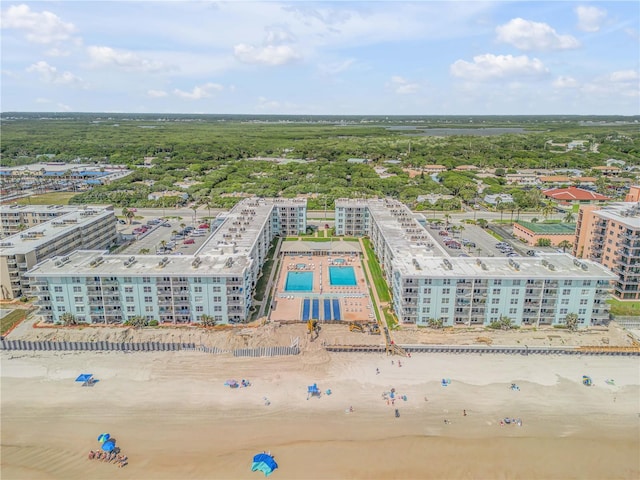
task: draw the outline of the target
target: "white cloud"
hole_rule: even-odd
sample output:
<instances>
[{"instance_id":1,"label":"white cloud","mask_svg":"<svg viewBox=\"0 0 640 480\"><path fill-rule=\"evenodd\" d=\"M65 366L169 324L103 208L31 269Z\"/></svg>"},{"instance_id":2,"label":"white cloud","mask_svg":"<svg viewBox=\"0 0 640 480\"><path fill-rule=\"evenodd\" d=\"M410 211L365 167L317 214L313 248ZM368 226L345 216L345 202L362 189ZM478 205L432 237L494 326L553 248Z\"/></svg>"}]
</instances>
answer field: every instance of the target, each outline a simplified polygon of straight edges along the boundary
<instances>
[{"instance_id":1,"label":"white cloud","mask_svg":"<svg viewBox=\"0 0 640 480\"><path fill-rule=\"evenodd\" d=\"M578 84L577 80L569 76L560 76L553 81L553 86L557 88L574 88L578 86Z\"/></svg>"},{"instance_id":2,"label":"white cloud","mask_svg":"<svg viewBox=\"0 0 640 480\"><path fill-rule=\"evenodd\" d=\"M302 57L289 45L269 45L258 47L241 43L234 46L234 55L240 62L251 64L259 64L271 66L278 66L297 61Z\"/></svg>"},{"instance_id":3,"label":"white cloud","mask_svg":"<svg viewBox=\"0 0 640 480\"><path fill-rule=\"evenodd\" d=\"M497 39L501 42L510 44L521 50L561 50L578 48L580 44L577 39L570 35L560 35L552 27L545 23L529 21L521 18L516 18L503 25L496 27Z\"/></svg>"},{"instance_id":4,"label":"white cloud","mask_svg":"<svg viewBox=\"0 0 640 480\"><path fill-rule=\"evenodd\" d=\"M640 73L633 70L625 70L621 71L616 71L606 75L599 77L584 85L582 90L585 94L592 95L609 97L613 96L632 97L640 97Z\"/></svg>"},{"instance_id":5,"label":"white cloud","mask_svg":"<svg viewBox=\"0 0 640 480\"><path fill-rule=\"evenodd\" d=\"M48 11L36 12L31 10L28 5L23 4L11 6L2 13L1 27L4 29L14 29L23 31L28 41L41 44L48 44L68 40L76 29L72 23L64 22L56 15Z\"/></svg>"},{"instance_id":6,"label":"white cloud","mask_svg":"<svg viewBox=\"0 0 640 480\"><path fill-rule=\"evenodd\" d=\"M575 9L578 19L578 28L583 31L590 32L598 32L602 23L605 19L607 15L607 11L591 6L579 6Z\"/></svg>"},{"instance_id":7,"label":"white cloud","mask_svg":"<svg viewBox=\"0 0 640 480\"><path fill-rule=\"evenodd\" d=\"M73 84L80 85L83 83L82 79L67 71L63 72L59 72L56 67L50 65L44 61L40 61L27 67L26 71L30 73L34 73L38 74L43 82L59 85L69 85Z\"/></svg>"},{"instance_id":8,"label":"white cloud","mask_svg":"<svg viewBox=\"0 0 640 480\"><path fill-rule=\"evenodd\" d=\"M70 55L71 53L70 51L57 48L53 48L46 51L45 54L46 55L50 57L66 57Z\"/></svg>"},{"instance_id":9,"label":"white cloud","mask_svg":"<svg viewBox=\"0 0 640 480\"><path fill-rule=\"evenodd\" d=\"M417 92L420 88L418 83L412 83L400 76L392 76L390 82L386 85L390 88L397 94L412 94Z\"/></svg>"},{"instance_id":10,"label":"white cloud","mask_svg":"<svg viewBox=\"0 0 640 480\"><path fill-rule=\"evenodd\" d=\"M116 50L110 47L102 46L88 46L87 51L95 67L117 67L126 71L147 72L155 72L172 69L169 67L162 62L143 58L132 52L128 51Z\"/></svg>"},{"instance_id":11,"label":"white cloud","mask_svg":"<svg viewBox=\"0 0 640 480\"><path fill-rule=\"evenodd\" d=\"M511 55L503 55L486 54L473 57L473 62L469 62L462 60L458 60L451 65L450 69L451 75L470 81L482 81L486 80L519 77L536 77L548 74L548 70L540 60L536 58L530 59L525 55L515 57Z\"/></svg>"},{"instance_id":12,"label":"white cloud","mask_svg":"<svg viewBox=\"0 0 640 480\"><path fill-rule=\"evenodd\" d=\"M318 69L322 75L336 75L343 72L348 70L352 66L354 65L355 61L354 59L349 59L330 63L324 63L318 64Z\"/></svg>"},{"instance_id":13,"label":"white cloud","mask_svg":"<svg viewBox=\"0 0 640 480\"><path fill-rule=\"evenodd\" d=\"M265 37L265 44L270 45L275 45L294 42L296 39L291 33L283 28L279 27L267 27Z\"/></svg>"},{"instance_id":14,"label":"white cloud","mask_svg":"<svg viewBox=\"0 0 640 480\"><path fill-rule=\"evenodd\" d=\"M165 97L169 94L165 91L161 90L155 90L151 89L147 91L147 95L152 98L160 98Z\"/></svg>"},{"instance_id":15,"label":"white cloud","mask_svg":"<svg viewBox=\"0 0 640 480\"><path fill-rule=\"evenodd\" d=\"M192 100L198 100L211 97L214 91L219 91L223 90L223 86L218 84L212 83L207 83L199 86L196 86L189 92L178 89L176 89L172 92L177 96L187 99Z\"/></svg>"}]
</instances>

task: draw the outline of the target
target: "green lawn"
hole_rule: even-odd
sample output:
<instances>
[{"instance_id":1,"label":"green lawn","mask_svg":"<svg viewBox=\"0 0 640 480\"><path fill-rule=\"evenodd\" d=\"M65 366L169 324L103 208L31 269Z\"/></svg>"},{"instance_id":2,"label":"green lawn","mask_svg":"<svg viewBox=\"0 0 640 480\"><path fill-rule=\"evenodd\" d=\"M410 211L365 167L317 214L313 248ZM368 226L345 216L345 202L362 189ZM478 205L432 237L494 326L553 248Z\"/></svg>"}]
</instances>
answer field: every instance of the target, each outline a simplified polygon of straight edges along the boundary
<instances>
[{"instance_id":1,"label":"green lawn","mask_svg":"<svg viewBox=\"0 0 640 480\"><path fill-rule=\"evenodd\" d=\"M503 237L492 230L490 229L485 229L485 233L486 232L495 238L499 241L503 241L504 239Z\"/></svg>"},{"instance_id":2,"label":"green lawn","mask_svg":"<svg viewBox=\"0 0 640 480\"><path fill-rule=\"evenodd\" d=\"M266 260L263 266L262 271L262 275L257 281L254 298L258 301L263 301L267 285L271 272L274 263L273 259L273 255L277 239L273 240L271 245L267 254Z\"/></svg>"},{"instance_id":3,"label":"green lawn","mask_svg":"<svg viewBox=\"0 0 640 480\"><path fill-rule=\"evenodd\" d=\"M29 312L28 310L18 309L20 310L15 310L3 317L0 321L0 333L3 335L17 324L25 319Z\"/></svg>"},{"instance_id":4,"label":"green lawn","mask_svg":"<svg viewBox=\"0 0 640 480\"><path fill-rule=\"evenodd\" d=\"M621 301L616 299L612 299L607 302L610 303L611 307L610 313L616 316L640 316L640 301Z\"/></svg>"},{"instance_id":5,"label":"green lawn","mask_svg":"<svg viewBox=\"0 0 640 480\"><path fill-rule=\"evenodd\" d=\"M368 264L372 277L373 282L381 302L389 302L391 298L388 286L384 277L376 256L373 250L369 239L364 239L363 241L368 259Z\"/></svg>"},{"instance_id":6,"label":"green lawn","mask_svg":"<svg viewBox=\"0 0 640 480\"><path fill-rule=\"evenodd\" d=\"M43 194L30 196L16 200L16 203L23 205L69 205L69 200L77 194L72 192L52 192Z\"/></svg>"}]
</instances>

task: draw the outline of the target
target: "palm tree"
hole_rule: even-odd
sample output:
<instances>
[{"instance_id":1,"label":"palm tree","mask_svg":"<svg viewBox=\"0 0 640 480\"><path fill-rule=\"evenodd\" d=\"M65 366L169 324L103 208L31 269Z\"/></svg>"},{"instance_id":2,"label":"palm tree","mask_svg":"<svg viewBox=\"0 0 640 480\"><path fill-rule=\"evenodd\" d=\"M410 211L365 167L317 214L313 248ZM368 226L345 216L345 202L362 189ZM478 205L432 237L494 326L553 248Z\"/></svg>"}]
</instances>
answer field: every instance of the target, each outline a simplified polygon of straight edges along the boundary
<instances>
[{"instance_id":1,"label":"palm tree","mask_svg":"<svg viewBox=\"0 0 640 480\"><path fill-rule=\"evenodd\" d=\"M68 312L63 314L62 314L59 319L62 322L64 326L74 326L78 324L76 317L72 314Z\"/></svg>"},{"instance_id":2,"label":"palm tree","mask_svg":"<svg viewBox=\"0 0 640 480\"><path fill-rule=\"evenodd\" d=\"M141 255L146 255L150 253L150 249L148 248L141 248L138 253Z\"/></svg>"},{"instance_id":3,"label":"palm tree","mask_svg":"<svg viewBox=\"0 0 640 480\"><path fill-rule=\"evenodd\" d=\"M552 202L548 202L543 205L541 212L546 221L555 211L555 206Z\"/></svg>"},{"instance_id":4,"label":"palm tree","mask_svg":"<svg viewBox=\"0 0 640 480\"><path fill-rule=\"evenodd\" d=\"M572 211L568 211L563 219L565 223L573 223L575 219L575 216Z\"/></svg>"},{"instance_id":5,"label":"palm tree","mask_svg":"<svg viewBox=\"0 0 640 480\"><path fill-rule=\"evenodd\" d=\"M558 243L558 247L562 248L564 254L565 251L573 246L573 244L567 240L564 240Z\"/></svg>"},{"instance_id":6,"label":"palm tree","mask_svg":"<svg viewBox=\"0 0 640 480\"><path fill-rule=\"evenodd\" d=\"M484 229L485 228L487 228L489 221L483 218L479 218L476 222L478 226L479 226Z\"/></svg>"},{"instance_id":7,"label":"palm tree","mask_svg":"<svg viewBox=\"0 0 640 480\"><path fill-rule=\"evenodd\" d=\"M123 216L127 219L128 223L131 224L133 219L135 215L134 212L125 207L122 211Z\"/></svg>"},{"instance_id":8,"label":"palm tree","mask_svg":"<svg viewBox=\"0 0 640 480\"><path fill-rule=\"evenodd\" d=\"M576 331L578 327L578 315L575 313L570 313L566 315L565 320L565 324L570 331Z\"/></svg>"},{"instance_id":9,"label":"palm tree","mask_svg":"<svg viewBox=\"0 0 640 480\"><path fill-rule=\"evenodd\" d=\"M212 316L205 314L201 315L201 320L202 326L207 327L212 327L216 325L216 320Z\"/></svg>"},{"instance_id":10,"label":"palm tree","mask_svg":"<svg viewBox=\"0 0 640 480\"><path fill-rule=\"evenodd\" d=\"M444 215L445 225L445 229L447 229L449 225L449 220L451 219L451 215L447 213L447 214Z\"/></svg>"},{"instance_id":11,"label":"palm tree","mask_svg":"<svg viewBox=\"0 0 640 480\"><path fill-rule=\"evenodd\" d=\"M194 214L194 226L197 222L197 210L199 206L199 203L195 202L191 205L191 209L193 210Z\"/></svg>"}]
</instances>

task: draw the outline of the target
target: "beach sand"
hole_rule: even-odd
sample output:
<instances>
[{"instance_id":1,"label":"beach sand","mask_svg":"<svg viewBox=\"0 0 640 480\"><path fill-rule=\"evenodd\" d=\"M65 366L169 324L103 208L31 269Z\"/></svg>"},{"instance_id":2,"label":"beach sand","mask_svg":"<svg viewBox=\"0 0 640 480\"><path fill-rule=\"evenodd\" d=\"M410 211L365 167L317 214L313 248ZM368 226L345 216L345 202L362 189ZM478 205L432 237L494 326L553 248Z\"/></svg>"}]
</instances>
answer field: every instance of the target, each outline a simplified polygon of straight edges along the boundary
<instances>
[{"instance_id":1,"label":"beach sand","mask_svg":"<svg viewBox=\"0 0 640 480\"><path fill-rule=\"evenodd\" d=\"M640 478L640 372L638 359L621 357L416 354L405 360L376 354L329 354L319 349L296 356L254 359L190 352L140 353L58 352L1 352L2 479L82 479L91 478L154 479L263 478L262 474L250 472L252 455L266 450L272 452L280 466L271 478L294 479L559 478ZM113 435L131 463L124 468L86 458L89 450L98 448L97 436L104 431ZM78 374L90 372L100 381L89 389L73 381ZM231 389L223 384L229 378L251 380L252 387ZM324 395L307 400L307 386L316 382ZM391 406L381 396L393 387L399 397ZM522 418L522 426L499 424L503 417ZM594 387L584 387L581 381L584 374L592 376ZM441 378L451 378L451 385L441 387ZM521 390L511 390L510 383L517 383ZM613 377L615 386L604 383Z\"/></svg>"}]
</instances>

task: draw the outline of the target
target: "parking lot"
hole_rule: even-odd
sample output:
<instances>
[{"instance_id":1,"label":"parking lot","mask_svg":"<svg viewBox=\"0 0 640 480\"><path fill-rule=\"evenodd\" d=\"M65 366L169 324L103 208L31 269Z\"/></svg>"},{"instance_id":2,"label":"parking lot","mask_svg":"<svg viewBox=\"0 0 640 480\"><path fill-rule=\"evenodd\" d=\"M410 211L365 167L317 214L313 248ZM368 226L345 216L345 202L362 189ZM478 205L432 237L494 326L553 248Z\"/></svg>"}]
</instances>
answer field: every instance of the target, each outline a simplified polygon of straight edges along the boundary
<instances>
[{"instance_id":1,"label":"parking lot","mask_svg":"<svg viewBox=\"0 0 640 480\"><path fill-rule=\"evenodd\" d=\"M156 218L151 217L140 220L134 220L131 225L125 225L119 224L119 231L125 235L134 235L135 241L120 253L126 255L135 255L144 252L148 254L171 255L190 255L195 253L202 245L209 236L208 228L197 234L187 233L187 235L176 236L183 228L197 230L199 225L187 225L184 221L175 219L167 219L149 227L148 231L140 233L139 229Z\"/></svg>"},{"instance_id":2,"label":"parking lot","mask_svg":"<svg viewBox=\"0 0 640 480\"><path fill-rule=\"evenodd\" d=\"M445 235L444 224L434 228L427 224L427 228L438 244L452 256L493 257L506 257L511 251L519 256L524 255L532 248L517 242L504 240L511 245L512 249L501 249L496 245L501 242L480 227L475 225L452 222L449 227L463 227L463 231L457 232L452 231ZM446 239L453 239L456 243L460 245L460 248L452 248L446 244L452 245Z\"/></svg>"}]
</instances>

